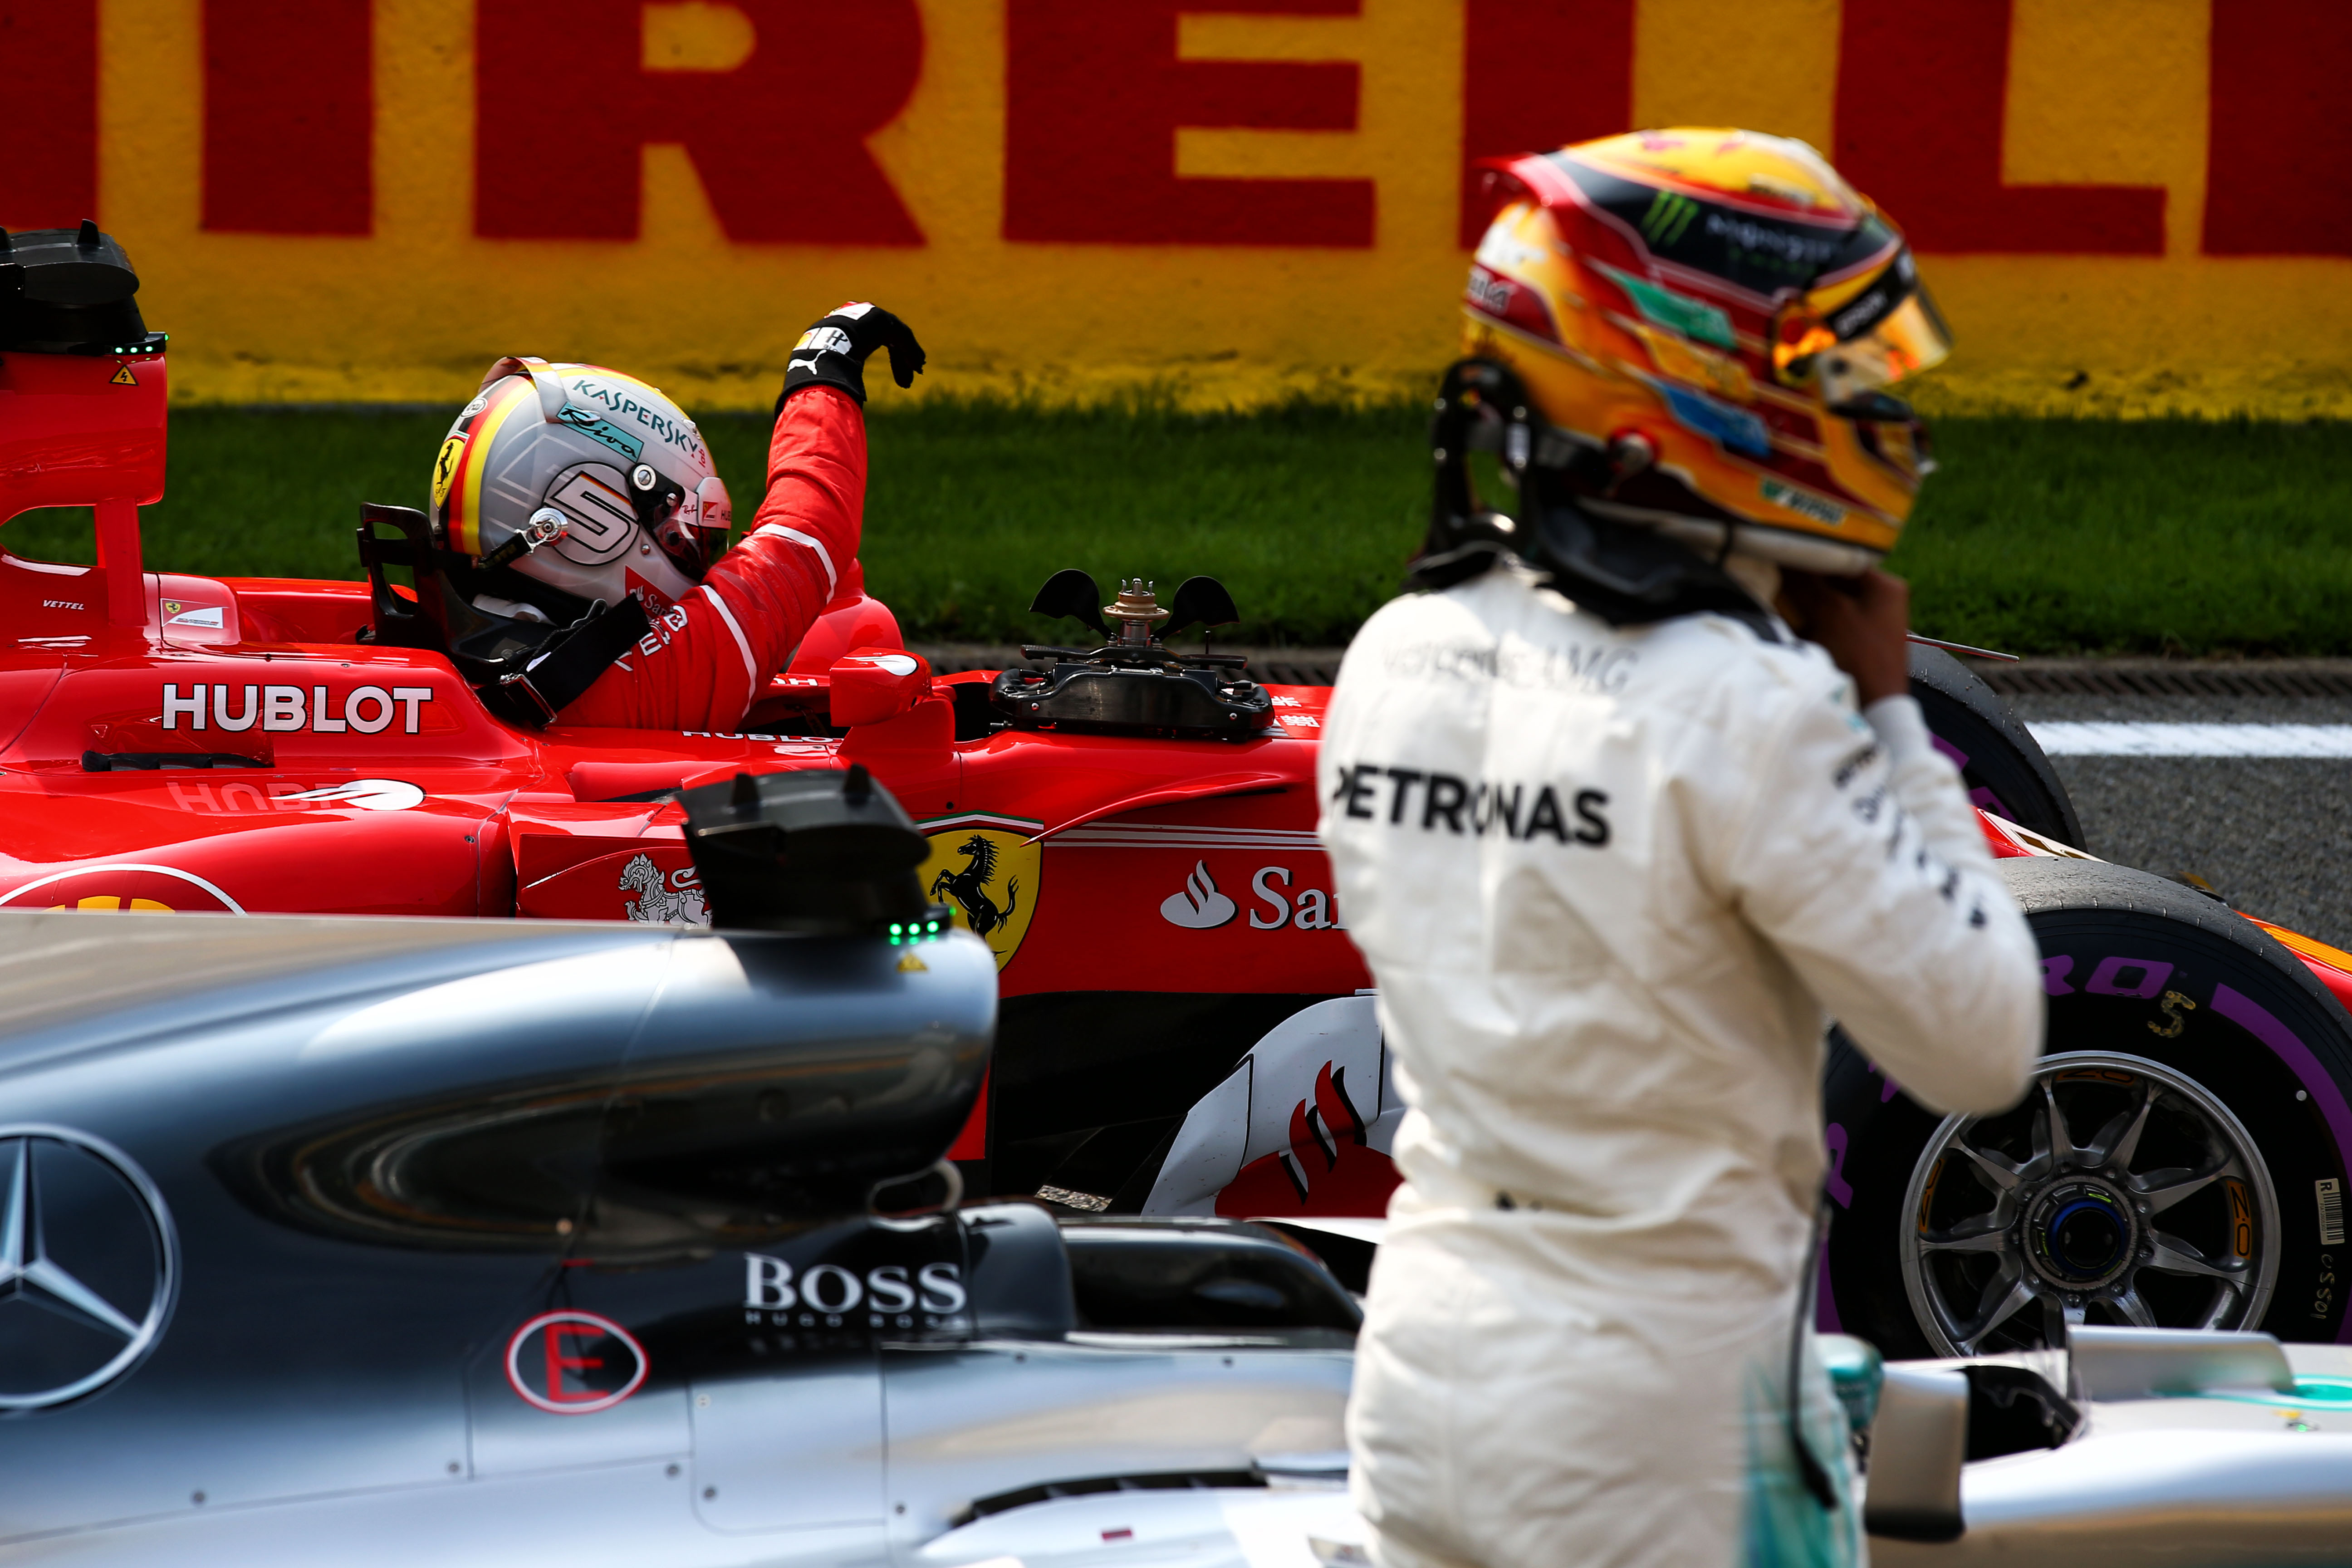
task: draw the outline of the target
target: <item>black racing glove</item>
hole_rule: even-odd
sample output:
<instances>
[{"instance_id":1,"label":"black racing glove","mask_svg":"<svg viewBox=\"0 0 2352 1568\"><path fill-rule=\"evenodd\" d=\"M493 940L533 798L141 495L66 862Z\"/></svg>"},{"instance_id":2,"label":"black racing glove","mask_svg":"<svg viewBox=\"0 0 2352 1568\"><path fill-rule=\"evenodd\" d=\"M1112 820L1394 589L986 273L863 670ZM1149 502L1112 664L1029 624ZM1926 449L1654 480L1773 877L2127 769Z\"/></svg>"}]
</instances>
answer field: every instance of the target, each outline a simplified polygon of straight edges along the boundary
<instances>
[{"instance_id":1,"label":"black racing glove","mask_svg":"<svg viewBox=\"0 0 2352 1568\"><path fill-rule=\"evenodd\" d=\"M902 389L911 387L913 376L923 370L928 356L908 327L895 315L867 301L851 301L835 309L803 334L791 355L776 409L780 415L785 399L806 387L821 384L837 387L863 405L867 399L862 374L867 357L877 349L888 348L893 378Z\"/></svg>"}]
</instances>

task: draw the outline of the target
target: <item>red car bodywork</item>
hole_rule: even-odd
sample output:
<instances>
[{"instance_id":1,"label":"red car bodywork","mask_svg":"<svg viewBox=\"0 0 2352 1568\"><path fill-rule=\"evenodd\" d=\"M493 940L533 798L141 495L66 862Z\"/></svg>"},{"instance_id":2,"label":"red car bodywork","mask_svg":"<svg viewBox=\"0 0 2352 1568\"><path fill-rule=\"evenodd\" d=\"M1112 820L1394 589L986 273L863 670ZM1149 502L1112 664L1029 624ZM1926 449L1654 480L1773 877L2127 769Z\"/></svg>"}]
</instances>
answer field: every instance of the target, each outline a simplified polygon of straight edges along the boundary
<instances>
[{"instance_id":1,"label":"red car bodywork","mask_svg":"<svg viewBox=\"0 0 2352 1568\"><path fill-rule=\"evenodd\" d=\"M862 595L832 610L754 714L800 715L772 731L725 735L558 728L533 734L495 721L439 655L356 644L369 605L362 585L148 575L144 625L108 625L97 570L79 574L0 558L0 609L41 628L0 660L0 906L707 921L675 803L628 799L735 773L866 763L943 845L941 873L965 868L974 837L1015 864L974 889L1005 908L994 931L1006 997L1079 992L1100 995L1106 1040L1139 1031L1112 1016L1170 992L1320 999L1370 984L1339 922L1315 829L1314 735L1326 689L1276 689L1281 721L1244 743L1008 731L957 742L953 689L986 676L948 677L888 718L824 736L832 648L895 644L888 614ZM1192 928L1163 919L1161 905L1192 890L1208 912ZM119 760L211 752L213 767L144 769ZM192 609L219 616L192 634L171 623ZM191 705L205 686L203 731Z\"/></svg>"},{"instance_id":2,"label":"red car bodywork","mask_svg":"<svg viewBox=\"0 0 2352 1568\"><path fill-rule=\"evenodd\" d=\"M489 714L444 656L360 641L372 616L365 584L145 573L135 510L163 493L163 359L9 354L0 363L0 520L34 506L96 505L101 565L65 567L0 555L0 614L13 632L0 670L0 906L707 921L676 805L659 793L741 772L866 764L934 838L925 881L997 951L1004 1003L995 1086L956 1153L1129 1127L1155 1141L1284 1020L1369 986L1316 841L1315 746L1328 688L1272 688L1276 721L1244 742L985 729L984 673L945 677L852 652L898 647L897 622L850 571L826 613L735 734L506 726ZM1360 1063L1351 1085L1309 1046L1271 1107L1293 1147L1253 1157L1232 1197L1247 1212L1378 1214L1395 1176L1366 1131L1389 1111L1384 1061ZM2352 957L2278 931L2336 994L2352 1003ZM2069 852L1987 820L1997 854Z\"/></svg>"},{"instance_id":3,"label":"red car bodywork","mask_svg":"<svg viewBox=\"0 0 2352 1568\"><path fill-rule=\"evenodd\" d=\"M360 641L372 616L365 584L148 574L140 562L136 507L162 495L164 361L10 354L0 364L0 519L37 505L97 504L102 564L70 567L0 555L0 613L13 631L0 679L0 905L194 910L706 920L675 805L638 798L710 777L864 762L940 842L934 896L999 912L993 931L1013 1035L1021 1034L1022 997L1053 997L1034 1026L1077 1071L1097 1058L1139 1073L1171 1030L1262 1031L1292 1010L1369 984L1331 903L1326 862L1314 844L1313 745L1324 689L1276 689L1279 721L1244 742L1006 731L957 741L955 688L987 677L900 678L852 660L844 696L869 720L828 735L833 668L851 648L898 647L896 621L849 572L835 600L735 735L573 728L520 731L494 720L442 655ZM1139 1120L1215 1080L1196 1072L1134 1089ZM1188 895L1208 911L1180 926L1160 907Z\"/></svg>"}]
</instances>

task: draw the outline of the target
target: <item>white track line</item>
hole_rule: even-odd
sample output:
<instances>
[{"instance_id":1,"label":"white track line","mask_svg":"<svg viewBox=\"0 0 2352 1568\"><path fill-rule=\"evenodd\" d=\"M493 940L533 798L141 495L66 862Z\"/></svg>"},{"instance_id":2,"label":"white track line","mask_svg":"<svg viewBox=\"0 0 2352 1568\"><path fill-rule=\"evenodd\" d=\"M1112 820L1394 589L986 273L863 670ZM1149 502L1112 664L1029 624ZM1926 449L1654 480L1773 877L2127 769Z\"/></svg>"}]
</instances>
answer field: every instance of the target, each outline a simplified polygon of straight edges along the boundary
<instances>
[{"instance_id":1,"label":"white track line","mask_svg":"<svg viewBox=\"0 0 2352 1568\"><path fill-rule=\"evenodd\" d=\"M2028 725L2045 752L2053 755L2190 758L2232 758L2352 759L2352 724L2274 724L2238 723L2044 721Z\"/></svg>"}]
</instances>

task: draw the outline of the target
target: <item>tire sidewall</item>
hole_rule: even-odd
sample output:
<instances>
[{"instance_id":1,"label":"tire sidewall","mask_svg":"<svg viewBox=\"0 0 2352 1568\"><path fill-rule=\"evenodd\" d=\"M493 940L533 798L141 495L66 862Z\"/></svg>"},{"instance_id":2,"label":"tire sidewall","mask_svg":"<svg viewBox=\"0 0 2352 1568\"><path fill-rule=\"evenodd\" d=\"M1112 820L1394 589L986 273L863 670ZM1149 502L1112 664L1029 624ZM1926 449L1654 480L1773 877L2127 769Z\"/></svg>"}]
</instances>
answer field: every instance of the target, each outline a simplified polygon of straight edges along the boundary
<instances>
[{"instance_id":1,"label":"tire sidewall","mask_svg":"<svg viewBox=\"0 0 2352 1568\"><path fill-rule=\"evenodd\" d=\"M2276 1279L2259 1328L2290 1341L2336 1341L2345 1329L2347 1247L2323 1242L2316 1183L2345 1180L2352 1130L2352 1020L2285 950L2251 923L2157 878L2094 863L2005 862L2005 868L2069 868L2065 872L2011 872L2011 882L2077 882L2089 896L2070 900L2064 891L2022 900L2041 950L2049 1016L2044 1056L2097 1049L2144 1058L2192 1078L2243 1122L2267 1169L2279 1207ZM1839 1035L1824 1080L1832 1214L1823 1313L1895 1356L1935 1354L1913 1316L1898 1265L1906 1190L1922 1152L1942 1119L1896 1089ZM2167 996L2186 997L2195 1006L2165 1008Z\"/></svg>"},{"instance_id":2,"label":"tire sidewall","mask_svg":"<svg viewBox=\"0 0 2352 1568\"><path fill-rule=\"evenodd\" d=\"M2062 780L2030 731L1999 694L1950 655L1915 644L1909 651L1911 689L1930 731L1959 769L1972 803L2035 833L2074 847L2085 847L2080 819Z\"/></svg>"}]
</instances>

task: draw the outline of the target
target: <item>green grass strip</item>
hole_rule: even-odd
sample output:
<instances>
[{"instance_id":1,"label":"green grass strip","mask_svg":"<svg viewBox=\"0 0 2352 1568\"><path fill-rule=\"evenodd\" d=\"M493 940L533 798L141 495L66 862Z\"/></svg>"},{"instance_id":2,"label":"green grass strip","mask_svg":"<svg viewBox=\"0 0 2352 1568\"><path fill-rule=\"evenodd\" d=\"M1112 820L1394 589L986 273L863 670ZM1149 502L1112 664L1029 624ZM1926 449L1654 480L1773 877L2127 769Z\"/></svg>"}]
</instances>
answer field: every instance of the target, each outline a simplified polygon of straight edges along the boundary
<instances>
[{"instance_id":1,"label":"green grass strip","mask_svg":"<svg viewBox=\"0 0 2352 1568\"><path fill-rule=\"evenodd\" d=\"M1930 479L1891 566L1915 582L1915 621L1928 634L2021 653L2132 653L2335 656L2352 654L2352 422L2086 421L2011 418L1948 418L1934 426L1941 469Z\"/></svg>"},{"instance_id":2,"label":"green grass strip","mask_svg":"<svg viewBox=\"0 0 2352 1568\"><path fill-rule=\"evenodd\" d=\"M1223 579L1247 618L1220 640L1315 645L1341 643L1392 592L1424 526L1430 478L1420 406L1356 409L1302 405L1247 414L1192 415L1146 407L1075 410L938 401L891 409L886 391L871 416L872 474L863 554L870 589L892 605L911 638L1000 642L1064 637L1075 629L1028 616L1029 597L1053 570L1079 565L1104 584L1139 574L1168 588L1196 572ZM1932 478L1893 565L1915 583L1916 622L1929 635L2018 652L2352 655L2352 425L2158 420L2121 422L1950 417L1934 427L1941 470ZM420 504L446 414L193 409L174 411L168 496L143 515L148 567L217 575L358 576L352 535L362 500ZM761 487L767 421L723 414L704 419L704 432L747 520ZM90 560L87 514L35 513L11 522L0 544L37 559Z\"/></svg>"}]
</instances>

